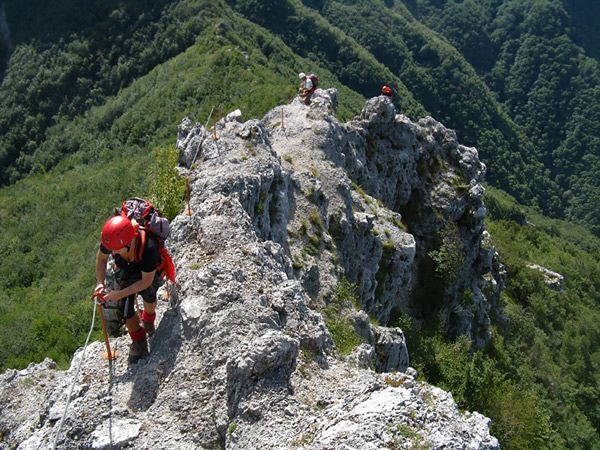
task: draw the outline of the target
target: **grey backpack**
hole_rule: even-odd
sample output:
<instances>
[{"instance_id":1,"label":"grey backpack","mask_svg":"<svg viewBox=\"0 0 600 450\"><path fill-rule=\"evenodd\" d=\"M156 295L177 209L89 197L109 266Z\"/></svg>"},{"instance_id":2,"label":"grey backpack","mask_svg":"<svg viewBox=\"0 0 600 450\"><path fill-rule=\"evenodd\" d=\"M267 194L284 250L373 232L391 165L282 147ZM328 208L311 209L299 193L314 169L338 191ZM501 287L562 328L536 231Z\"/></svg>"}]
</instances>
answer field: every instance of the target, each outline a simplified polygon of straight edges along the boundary
<instances>
[{"instance_id":1,"label":"grey backpack","mask_svg":"<svg viewBox=\"0 0 600 450\"><path fill-rule=\"evenodd\" d=\"M118 207L115 212L137 222L141 226L151 231L162 241L166 240L170 234L170 226L168 220L148 201L138 198L133 198L123 202L122 208L119 211Z\"/></svg>"}]
</instances>

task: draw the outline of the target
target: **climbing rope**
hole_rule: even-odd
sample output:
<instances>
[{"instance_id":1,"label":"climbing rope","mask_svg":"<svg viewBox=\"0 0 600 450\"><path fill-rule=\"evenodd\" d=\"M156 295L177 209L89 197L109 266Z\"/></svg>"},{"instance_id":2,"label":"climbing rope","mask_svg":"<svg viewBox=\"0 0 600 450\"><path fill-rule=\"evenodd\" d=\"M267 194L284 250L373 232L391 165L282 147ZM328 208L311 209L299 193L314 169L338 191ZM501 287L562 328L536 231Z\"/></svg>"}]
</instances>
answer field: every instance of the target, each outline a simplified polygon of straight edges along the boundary
<instances>
[{"instance_id":1,"label":"climbing rope","mask_svg":"<svg viewBox=\"0 0 600 450\"><path fill-rule=\"evenodd\" d=\"M198 142L198 146L194 155L194 159L193 157L192 162L190 165L190 168L193 167L195 161L199 150L201 145L201 142ZM214 106L211 110L211 112L204 127L206 129L210 120L211 116L212 117L214 109Z\"/></svg>"},{"instance_id":2,"label":"climbing rope","mask_svg":"<svg viewBox=\"0 0 600 450\"><path fill-rule=\"evenodd\" d=\"M51 449L55 450L57 443L70 402L74 387L78 379L79 373L82 365L85 358L85 354L88 343L93 330L95 319L96 309L96 305L100 306L100 303L95 295L93 298L94 305L91 326L84 345L82 353L76 373L72 383L68 394L66 403L59 425L58 429L53 442Z\"/></svg>"},{"instance_id":3,"label":"climbing rope","mask_svg":"<svg viewBox=\"0 0 600 450\"><path fill-rule=\"evenodd\" d=\"M214 105L211 110L211 113L210 113L204 128L206 129L211 118L213 114L214 110Z\"/></svg>"}]
</instances>

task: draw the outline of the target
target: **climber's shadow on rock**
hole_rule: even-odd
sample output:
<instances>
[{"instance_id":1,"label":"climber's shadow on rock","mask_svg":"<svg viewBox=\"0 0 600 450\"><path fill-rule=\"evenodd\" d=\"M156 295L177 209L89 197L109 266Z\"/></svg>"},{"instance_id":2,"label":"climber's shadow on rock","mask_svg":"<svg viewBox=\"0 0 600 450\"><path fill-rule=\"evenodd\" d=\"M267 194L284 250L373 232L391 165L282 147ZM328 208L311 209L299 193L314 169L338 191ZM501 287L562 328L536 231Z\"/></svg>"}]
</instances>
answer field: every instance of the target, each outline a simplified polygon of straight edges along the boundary
<instances>
[{"instance_id":1,"label":"climber's shadow on rock","mask_svg":"<svg viewBox=\"0 0 600 450\"><path fill-rule=\"evenodd\" d=\"M180 316L177 308L171 308L165 312L155 334L149 339L150 354L142 359L137 363L129 366L128 374L133 377L134 382L130 397L127 403L128 407L136 411L147 410L153 403L157 397L161 383L171 372L175 365L182 342L180 331Z\"/></svg>"}]
</instances>

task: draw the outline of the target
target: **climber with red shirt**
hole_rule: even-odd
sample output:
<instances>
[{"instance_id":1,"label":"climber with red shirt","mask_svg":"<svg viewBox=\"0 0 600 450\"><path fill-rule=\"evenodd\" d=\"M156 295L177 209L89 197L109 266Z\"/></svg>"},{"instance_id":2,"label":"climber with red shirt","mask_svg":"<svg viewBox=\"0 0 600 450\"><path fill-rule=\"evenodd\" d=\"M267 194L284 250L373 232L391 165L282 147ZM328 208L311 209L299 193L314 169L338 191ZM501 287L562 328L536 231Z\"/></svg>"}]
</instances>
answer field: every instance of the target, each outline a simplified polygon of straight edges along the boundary
<instances>
[{"instance_id":1,"label":"climber with red shirt","mask_svg":"<svg viewBox=\"0 0 600 450\"><path fill-rule=\"evenodd\" d=\"M387 86L383 86L382 89L381 95L387 97L391 100L393 96L393 93L391 88Z\"/></svg>"}]
</instances>

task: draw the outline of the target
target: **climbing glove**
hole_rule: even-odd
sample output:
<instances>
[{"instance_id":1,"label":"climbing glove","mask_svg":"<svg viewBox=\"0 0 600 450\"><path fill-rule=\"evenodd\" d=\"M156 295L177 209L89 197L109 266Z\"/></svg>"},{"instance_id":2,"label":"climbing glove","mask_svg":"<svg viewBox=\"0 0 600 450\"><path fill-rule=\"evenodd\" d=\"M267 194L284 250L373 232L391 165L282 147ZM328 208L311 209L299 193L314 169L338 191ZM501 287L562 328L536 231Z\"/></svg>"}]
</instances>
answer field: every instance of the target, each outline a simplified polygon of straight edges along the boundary
<instances>
[{"instance_id":1,"label":"climbing glove","mask_svg":"<svg viewBox=\"0 0 600 450\"><path fill-rule=\"evenodd\" d=\"M104 297L108 292L104 285L100 283L97 286L93 293L92 300L99 304L105 305L106 301Z\"/></svg>"}]
</instances>

